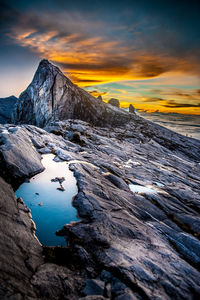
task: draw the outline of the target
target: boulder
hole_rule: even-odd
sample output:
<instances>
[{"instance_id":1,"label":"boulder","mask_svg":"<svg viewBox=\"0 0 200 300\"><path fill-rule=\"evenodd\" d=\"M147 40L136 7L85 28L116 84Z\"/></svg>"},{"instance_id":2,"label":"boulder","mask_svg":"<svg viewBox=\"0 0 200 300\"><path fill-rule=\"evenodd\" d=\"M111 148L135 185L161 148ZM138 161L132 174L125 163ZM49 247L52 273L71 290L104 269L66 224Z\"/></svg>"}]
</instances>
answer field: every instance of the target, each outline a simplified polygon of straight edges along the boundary
<instances>
[{"instance_id":1,"label":"boulder","mask_svg":"<svg viewBox=\"0 0 200 300\"><path fill-rule=\"evenodd\" d=\"M110 104L115 107L119 108L120 106L119 100L114 98L112 98L107 102Z\"/></svg>"},{"instance_id":2,"label":"boulder","mask_svg":"<svg viewBox=\"0 0 200 300\"><path fill-rule=\"evenodd\" d=\"M20 294L35 298L38 298L34 287L30 284L30 280L34 272L36 272L38 266L44 263L44 260L42 256L42 247L34 235L35 227L30 217L30 211L23 203L22 199L16 200L14 193L10 185L8 185L0 176L0 208L1 206L0 215L0 264L0 299L23 299Z\"/></svg>"},{"instance_id":3,"label":"boulder","mask_svg":"<svg viewBox=\"0 0 200 300\"><path fill-rule=\"evenodd\" d=\"M101 95L100 94L97 98L98 100L102 102L103 100Z\"/></svg>"},{"instance_id":4,"label":"boulder","mask_svg":"<svg viewBox=\"0 0 200 300\"><path fill-rule=\"evenodd\" d=\"M135 109L133 105L131 103L129 106L129 113L135 113Z\"/></svg>"},{"instance_id":5,"label":"boulder","mask_svg":"<svg viewBox=\"0 0 200 300\"><path fill-rule=\"evenodd\" d=\"M1 172L1 176L4 177L6 181L13 184L15 187L26 178L34 175L44 170L44 168L41 162L41 157L35 148L30 138L26 129L12 126L9 126L3 129L2 130L0 126L0 158Z\"/></svg>"},{"instance_id":6,"label":"boulder","mask_svg":"<svg viewBox=\"0 0 200 300\"><path fill-rule=\"evenodd\" d=\"M86 281L86 285L83 291L83 294L87 296L90 295L102 295L103 297L104 293L104 289L105 283L102 281L98 279L89 279Z\"/></svg>"}]
</instances>

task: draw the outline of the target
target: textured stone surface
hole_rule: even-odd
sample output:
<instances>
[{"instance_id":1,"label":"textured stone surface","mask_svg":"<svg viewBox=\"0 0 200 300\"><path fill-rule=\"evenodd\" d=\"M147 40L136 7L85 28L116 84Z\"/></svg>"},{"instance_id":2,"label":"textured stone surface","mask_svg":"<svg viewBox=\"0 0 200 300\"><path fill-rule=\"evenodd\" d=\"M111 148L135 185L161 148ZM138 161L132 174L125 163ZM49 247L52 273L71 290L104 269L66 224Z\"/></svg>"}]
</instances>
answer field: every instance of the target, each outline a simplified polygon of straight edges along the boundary
<instances>
[{"instance_id":1,"label":"textured stone surface","mask_svg":"<svg viewBox=\"0 0 200 300\"><path fill-rule=\"evenodd\" d=\"M61 266L54 263L48 263L44 256L42 247L34 235L35 229L35 225L32 221L29 209L24 204L22 199L16 200L14 193L11 187L0 177L0 250L0 299L22 300L39 299L64 299L73 300L78 299L84 286L85 281L83 273L79 265L79 270L75 270L75 261L72 271L65 266ZM48 251L52 251L50 247Z\"/></svg>"},{"instance_id":2,"label":"textured stone surface","mask_svg":"<svg viewBox=\"0 0 200 300\"><path fill-rule=\"evenodd\" d=\"M5 298L10 299L9 296L14 299L14 294L17 299L22 299L22 294L31 297L36 297L37 294L30 282L32 274L36 271L37 267L43 263L42 253L42 249L39 243L33 235L34 229L34 225L29 215L31 211L21 202L17 202L11 187L0 178L0 204L1 208L0 213L0 289L1 300ZM19 294L19 298L17 298L17 294Z\"/></svg>"},{"instance_id":3,"label":"textured stone surface","mask_svg":"<svg viewBox=\"0 0 200 300\"><path fill-rule=\"evenodd\" d=\"M1 174L7 181L13 183L17 183L26 178L34 175L40 172L44 169L42 165L40 160L40 156L33 145L29 137L27 130L21 127L14 126L10 126L2 127L0 124L0 161L2 165Z\"/></svg>"},{"instance_id":4,"label":"textured stone surface","mask_svg":"<svg viewBox=\"0 0 200 300\"><path fill-rule=\"evenodd\" d=\"M102 101L100 101L82 89L75 85L56 67L46 60L42 60L39 65L32 82L25 91L21 94L13 115L13 123L23 124L23 123L36 125L40 127L43 127L51 121L70 119L80 119L99 126L112 125L117 125L125 123L131 119L131 116L127 112L121 111L108 105Z\"/></svg>"},{"instance_id":5,"label":"textured stone surface","mask_svg":"<svg viewBox=\"0 0 200 300\"><path fill-rule=\"evenodd\" d=\"M92 279L88 279L86 282L85 289L84 287L83 293L86 295L102 295L102 296L104 295L104 291L105 283L103 281L99 280Z\"/></svg>"},{"instance_id":6,"label":"textured stone surface","mask_svg":"<svg viewBox=\"0 0 200 300\"><path fill-rule=\"evenodd\" d=\"M100 101L103 101L102 96L100 95L96 98Z\"/></svg>"},{"instance_id":7,"label":"textured stone surface","mask_svg":"<svg viewBox=\"0 0 200 300\"><path fill-rule=\"evenodd\" d=\"M110 98L112 99L109 99L108 103L113 106L116 107L118 107L119 109L120 105L119 100L114 98Z\"/></svg>"},{"instance_id":8,"label":"textured stone surface","mask_svg":"<svg viewBox=\"0 0 200 300\"><path fill-rule=\"evenodd\" d=\"M4 124L12 122L11 121L12 115L14 108L15 105L18 99L14 96L9 96L11 97L1 98L0 99L0 124Z\"/></svg>"},{"instance_id":9,"label":"textured stone surface","mask_svg":"<svg viewBox=\"0 0 200 300\"><path fill-rule=\"evenodd\" d=\"M131 103L129 106L129 112L131 113L135 113L135 109L133 105Z\"/></svg>"},{"instance_id":10,"label":"textured stone surface","mask_svg":"<svg viewBox=\"0 0 200 300\"><path fill-rule=\"evenodd\" d=\"M86 122L70 120L49 125L46 129L53 134L31 125L19 126L23 133L20 138L27 140L39 153L55 153L58 159L71 161L70 166L76 176L79 191L73 202L81 219L80 222L64 226L58 233L68 238L69 248L62 250L51 250L55 254L46 256L46 260L53 260L38 267L36 273L32 274L31 284L40 296L55 299L65 295L66 299L103 299L107 296L113 299L198 299L200 295L200 278L199 273L200 251L200 214L200 180L199 176L200 168L200 141L179 135L152 123L144 120L135 115L134 120L125 126L116 128L101 128L92 126ZM83 291L89 279L104 283L104 295L85 295ZM129 183L147 186L155 190L155 194L133 193L129 188ZM15 143L13 126L9 125L0 128L10 131L6 141L11 141ZM15 236L15 218L9 227ZM5 235L8 226L1 226L1 232ZM11 219L6 214L2 224ZM81 282L80 286L76 286L76 277ZM16 284L18 294L23 289ZM80 138L71 139L75 132ZM22 161L17 158L16 162L22 167ZM2 243L2 253L6 253L6 249ZM8 263L7 272L11 268ZM3 201L6 208L7 201ZM7 248L12 248L10 243Z\"/></svg>"}]
</instances>

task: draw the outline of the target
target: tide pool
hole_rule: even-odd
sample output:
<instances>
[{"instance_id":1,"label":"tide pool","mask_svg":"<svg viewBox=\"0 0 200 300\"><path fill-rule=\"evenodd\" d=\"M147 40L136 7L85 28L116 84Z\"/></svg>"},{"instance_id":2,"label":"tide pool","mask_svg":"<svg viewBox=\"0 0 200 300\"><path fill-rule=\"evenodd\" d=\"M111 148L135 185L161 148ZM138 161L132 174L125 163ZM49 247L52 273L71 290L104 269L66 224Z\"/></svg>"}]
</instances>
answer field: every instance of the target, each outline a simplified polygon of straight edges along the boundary
<instances>
[{"instance_id":1,"label":"tide pool","mask_svg":"<svg viewBox=\"0 0 200 300\"><path fill-rule=\"evenodd\" d=\"M62 237L56 236L55 232L60 229L66 224L72 221L78 221L76 209L72 205L72 199L78 192L76 181L72 171L69 170L68 162L56 162L52 159L56 158L52 153L43 155L42 163L45 168L43 172L31 178L29 182L23 183L16 192L16 197L21 197L26 205L30 208L33 220L36 225L36 236L42 244L47 246L66 245L66 240ZM66 179L60 185L59 181L52 182L51 180L57 177ZM62 184L63 191L57 189L61 187Z\"/></svg>"},{"instance_id":2,"label":"tide pool","mask_svg":"<svg viewBox=\"0 0 200 300\"><path fill-rule=\"evenodd\" d=\"M143 186L136 184L129 184L129 186L130 190L134 193L149 194L156 194L157 192L157 191L151 188Z\"/></svg>"}]
</instances>

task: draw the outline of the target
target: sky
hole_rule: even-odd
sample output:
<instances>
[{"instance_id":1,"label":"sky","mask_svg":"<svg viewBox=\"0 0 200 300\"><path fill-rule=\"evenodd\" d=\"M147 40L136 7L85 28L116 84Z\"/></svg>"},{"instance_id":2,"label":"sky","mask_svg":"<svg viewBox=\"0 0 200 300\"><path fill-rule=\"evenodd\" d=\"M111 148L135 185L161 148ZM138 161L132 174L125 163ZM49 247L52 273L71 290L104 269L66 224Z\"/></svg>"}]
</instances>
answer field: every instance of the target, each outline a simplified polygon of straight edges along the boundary
<instances>
[{"instance_id":1,"label":"sky","mask_svg":"<svg viewBox=\"0 0 200 300\"><path fill-rule=\"evenodd\" d=\"M113 97L120 100L121 106L126 107L131 103L137 108L149 112L155 112L193 114L200 115L200 20L199 16L200 6L200 1L190 0L158 0L125 0L121 1L97 0L72 1L32 0L0 0L0 98L14 95L18 97L31 81L40 59L46 58L59 67L73 82L82 87L95 96L101 95L105 101Z\"/></svg>"}]
</instances>

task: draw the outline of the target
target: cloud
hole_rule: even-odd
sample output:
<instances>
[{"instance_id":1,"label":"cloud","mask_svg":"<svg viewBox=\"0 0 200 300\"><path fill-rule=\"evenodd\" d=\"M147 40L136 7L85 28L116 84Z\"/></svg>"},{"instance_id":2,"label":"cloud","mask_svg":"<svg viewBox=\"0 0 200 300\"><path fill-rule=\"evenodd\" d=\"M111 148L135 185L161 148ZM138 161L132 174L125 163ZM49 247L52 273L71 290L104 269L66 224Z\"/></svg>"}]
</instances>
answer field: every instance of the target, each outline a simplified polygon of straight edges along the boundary
<instances>
[{"instance_id":1,"label":"cloud","mask_svg":"<svg viewBox=\"0 0 200 300\"><path fill-rule=\"evenodd\" d=\"M200 106L200 102L196 104L188 103L179 103L173 100L169 101L166 101L166 104L162 104L163 107L170 108L193 108L191 107L196 108L194 107L199 108Z\"/></svg>"},{"instance_id":2,"label":"cloud","mask_svg":"<svg viewBox=\"0 0 200 300\"><path fill-rule=\"evenodd\" d=\"M91 95L95 97L102 96L107 94L107 92L103 92L96 90L92 90L94 91L88 91Z\"/></svg>"},{"instance_id":3,"label":"cloud","mask_svg":"<svg viewBox=\"0 0 200 300\"><path fill-rule=\"evenodd\" d=\"M143 102L159 102L164 100L164 99L156 97L148 97L148 98L143 100Z\"/></svg>"},{"instance_id":4,"label":"cloud","mask_svg":"<svg viewBox=\"0 0 200 300\"><path fill-rule=\"evenodd\" d=\"M190 108L196 111L200 100L199 80L200 72L199 43L198 27L199 21L198 10L182 1L181 8L173 1L155 1L151 0L132 1L126 0L122 1L93 1L92 6L86 1L67 2L61 0L55 1L51 0L47 1L32 0L28 1L0 1L2 4L0 12L0 40L2 33L13 48L13 57L16 48L20 48L38 58L46 58L61 68L65 75L70 77L72 81L80 86L85 87L93 94L104 93L105 98L114 97L125 103L133 103L149 111L155 111L157 108L172 111Z\"/></svg>"},{"instance_id":5,"label":"cloud","mask_svg":"<svg viewBox=\"0 0 200 300\"><path fill-rule=\"evenodd\" d=\"M74 11L69 12L65 11L57 11L53 14L45 12L33 11L22 14L18 13L14 16L14 20L8 24L7 35L16 43L38 54L41 58L44 57L59 65L66 74L68 73L70 77L76 83L83 86L88 85L124 80L149 79L158 77L169 72L179 72L200 74L200 61L196 59L196 55L188 55L186 51L179 52L178 56L176 42L174 51L170 50L166 47L163 50L163 43L165 39L160 33L160 29L153 26L148 27L136 18L131 24L119 24L111 20L107 20L95 18L95 13L92 17L86 13L83 15ZM144 26L144 30L136 28L140 26ZM133 28L131 32L129 28Z\"/></svg>"},{"instance_id":6,"label":"cloud","mask_svg":"<svg viewBox=\"0 0 200 300\"><path fill-rule=\"evenodd\" d=\"M156 90L151 90L149 91L160 95L161 95L169 97L172 97L177 99L193 101L193 102L200 101L200 90L198 89L184 89L172 88L168 88L166 91L166 88L162 90L160 89Z\"/></svg>"}]
</instances>

